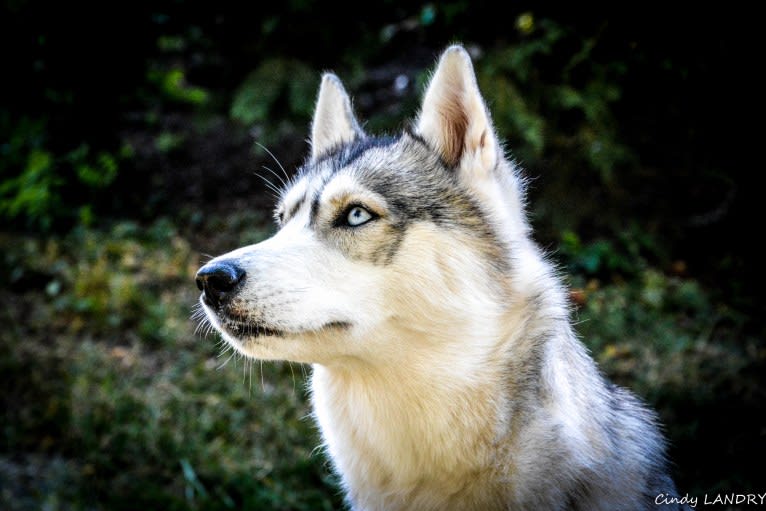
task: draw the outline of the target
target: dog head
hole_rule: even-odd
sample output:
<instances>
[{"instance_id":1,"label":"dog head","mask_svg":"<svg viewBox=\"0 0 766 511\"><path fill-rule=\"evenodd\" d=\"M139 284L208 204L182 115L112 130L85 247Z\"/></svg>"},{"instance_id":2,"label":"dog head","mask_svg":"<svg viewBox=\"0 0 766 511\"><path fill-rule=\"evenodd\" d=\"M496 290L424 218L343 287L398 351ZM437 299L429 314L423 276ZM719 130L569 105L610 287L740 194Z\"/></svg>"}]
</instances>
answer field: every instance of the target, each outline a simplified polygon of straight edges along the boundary
<instances>
[{"instance_id":1,"label":"dog head","mask_svg":"<svg viewBox=\"0 0 766 511\"><path fill-rule=\"evenodd\" d=\"M461 46L446 49L432 78L413 128L393 137L371 137L362 130L353 113L349 97L337 77L327 73L322 79L311 132L311 155L282 192L274 214L280 230L271 238L212 259L196 274L203 307L210 321L237 350L251 357L325 363L347 357L365 359L406 357L413 344L444 344L463 336L492 335L500 313L498 296L508 292L512 245L526 239L527 228L522 207L522 191L515 170L505 159L477 85L470 58ZM392 350L390 344L392 339L410 339L409 349Z\"/></svg>"}]
</instances>

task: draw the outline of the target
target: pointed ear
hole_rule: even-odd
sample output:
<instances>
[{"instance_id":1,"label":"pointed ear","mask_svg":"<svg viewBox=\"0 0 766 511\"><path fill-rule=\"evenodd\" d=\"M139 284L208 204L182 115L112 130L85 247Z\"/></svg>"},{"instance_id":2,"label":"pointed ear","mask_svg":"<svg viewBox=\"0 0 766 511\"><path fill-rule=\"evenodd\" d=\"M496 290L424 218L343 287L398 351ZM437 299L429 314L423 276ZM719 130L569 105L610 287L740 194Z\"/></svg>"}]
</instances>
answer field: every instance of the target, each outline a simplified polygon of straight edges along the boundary
<instances>
[{"instance_id":1,"label":"pointed ear","mask_svg":"<svg viewBox=\"0 0 766 511\"><path fill-rule=\"evenodd\" d=\"M416 132L437 150L444 161L450 166L457 167L468 158L473 159L486 170L490 170L495 166L498 156L498 146L489 115L479 90L470 57L462 46L451 46L442 54L436 70L427 89L416 125Z\"/></svg>"},{"instance_id":2,"label":"pointed ear","mask_svg":"<svg viewBox=\"0 0 766 511\"><path fill-rule=\"evenodd\" d=\"M353 141L356 137L366 137L353 113L350 99L339 78L330 72L323 75L315 110L312 126L311 141L312 159L315 160L333 147Z\"/></svg>"}]
</instances>

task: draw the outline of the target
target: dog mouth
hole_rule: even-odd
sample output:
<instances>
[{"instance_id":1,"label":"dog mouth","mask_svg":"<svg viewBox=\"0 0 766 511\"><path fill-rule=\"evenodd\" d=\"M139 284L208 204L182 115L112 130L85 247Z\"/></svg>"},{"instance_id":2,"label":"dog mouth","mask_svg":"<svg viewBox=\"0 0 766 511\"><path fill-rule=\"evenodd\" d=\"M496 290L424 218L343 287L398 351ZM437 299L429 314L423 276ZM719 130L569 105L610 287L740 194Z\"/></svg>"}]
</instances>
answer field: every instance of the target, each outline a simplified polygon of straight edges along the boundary
<instances>
[{"instance_id":1,"label":"dog mouth","mask_svg":"<svg viewBox=\"0 0 766 511\"><path fill-rule=\"evenodd\" d=\"M221 323L222 329L226 331L231 336L242 339L242 338L255 339L269 337L285 337L299 335L312 334L334 330L345 330L351 328L352 323L344 321L330 321L316 328L280 329L265 325L263 323L238 320L230 318L225 318Z\"/></svg>"},{"instance_id":2,"label":"dog mouth","mask_svg":"<svg viewBox=\"0 0 766 511\"><path fill-rule=\"evenodd\" d=\"M237 337L282 337L286 335L286 331L277 329L271 328L259 323L251 323L239 321L224 320L222 326L231 334Z\"/></svg>"},{"instance_id":3,"label":"dog mouth","mask_svg":"<svg viewBox=\"0 0 766 511\"><path fill-rule=\"evenodd\" d=\"M243 314L239 311L230 307L220 306L216 308L212 307L203 300L201 300L202 309L213 327L232 339L245 340L257 340L265 338L284 338L294 336L332 332L338 332L352 328L354 323L344 320L329 320L317 326L280 327Z\"/></svg>"}]
</instances>

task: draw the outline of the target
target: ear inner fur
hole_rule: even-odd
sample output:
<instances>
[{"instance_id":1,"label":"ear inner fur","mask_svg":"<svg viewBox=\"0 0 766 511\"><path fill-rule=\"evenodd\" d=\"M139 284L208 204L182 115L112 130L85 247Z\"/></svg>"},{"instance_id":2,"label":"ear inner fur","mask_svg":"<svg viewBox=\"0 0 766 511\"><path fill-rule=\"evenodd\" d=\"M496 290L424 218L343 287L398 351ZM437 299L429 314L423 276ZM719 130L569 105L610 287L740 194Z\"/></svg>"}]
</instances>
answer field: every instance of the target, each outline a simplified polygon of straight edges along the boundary
<instances>
[{"instance_id":1,"label":"ear inner fur","mask_svg":"<svg viewBox=\"0 0 766 511\"><path fill-rule=\"evenodd\" d=\"M451 167L456 167L478 155L478 161L484 166L492 166L495 161L496 144L489 115L478 88L469 55L462 47L453 46L444 53L432 78L426 93L417 124L416 131L437 150L444 161Z\"/></svg>"},{"instance_id":2,"label":"ear inner fur","mask_svg":"<svg viewBox=\"0 0 766 511\"><path fill-rule=\"evenodd\" d=\"M442 99L443 103L439 112L444 131L444 135L440 141L441 148L445 162L450 166L454 167L459 163L465 147L465 139L467 132L469 121L466 111L461 106L462 102L460 98L464 93L460 84L454 89L447 90L446 94L452 95L452 97Z\"/></svg>"}]
</instances>

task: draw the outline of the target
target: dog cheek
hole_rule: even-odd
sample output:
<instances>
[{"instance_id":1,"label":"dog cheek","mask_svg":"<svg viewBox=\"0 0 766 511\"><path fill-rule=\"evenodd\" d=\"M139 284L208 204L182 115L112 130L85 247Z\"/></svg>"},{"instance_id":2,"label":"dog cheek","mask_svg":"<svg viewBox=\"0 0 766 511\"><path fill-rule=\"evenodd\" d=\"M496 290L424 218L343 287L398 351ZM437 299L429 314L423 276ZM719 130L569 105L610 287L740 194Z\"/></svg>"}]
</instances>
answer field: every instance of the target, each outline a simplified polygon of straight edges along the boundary
<instances>
[{"instance_id":1,"label":"dog cheek","mask_svg":"<svg viewBox=\"0 0 766 511\"><path fill-rule=\"evenodd\" d=\"M366 239L361 243L356 244L352 246L349 252L350 257L356 260L365 262L378 267L388 266L392 264L401 246L407 230L402 226L386 225L382 225L374 232L369 233Z\"/></svg>"}]
</instances>

